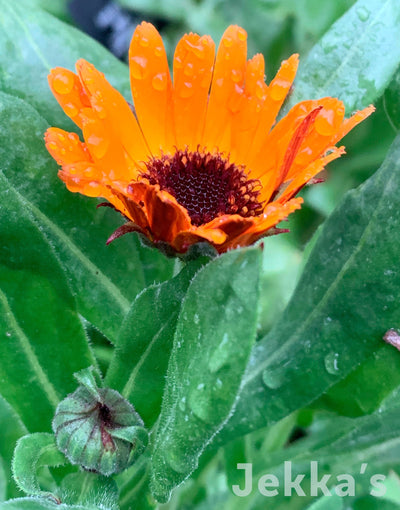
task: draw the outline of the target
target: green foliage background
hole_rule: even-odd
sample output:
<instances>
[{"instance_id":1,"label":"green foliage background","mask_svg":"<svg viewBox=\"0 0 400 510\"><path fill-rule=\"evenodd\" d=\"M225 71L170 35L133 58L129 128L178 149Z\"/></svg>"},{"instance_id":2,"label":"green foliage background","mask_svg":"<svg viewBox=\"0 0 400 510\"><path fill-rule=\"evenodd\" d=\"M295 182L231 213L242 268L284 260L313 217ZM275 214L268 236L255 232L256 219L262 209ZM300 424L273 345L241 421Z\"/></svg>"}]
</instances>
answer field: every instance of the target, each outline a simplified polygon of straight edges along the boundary
<instances>
[{"instance_id":1,"label":"green foliage background","mask_svg":"<svg viewBox=\"0 0 400 510\"><path fill-rule=\"evenodd\" d=\"M92 61L129 100L128 68L73 26L64 0L0 0L0 509L78 508L82 509L151 508L174 509L276 509L345 510L396 509L400 507L399 461L400 455L400 353L381 339L389 328L400 328L400 270L398 261L400 222L400 3L396 0L119 0L144 19L164 19L163 34L170 58L177 40L188 30L211 34L217 41L229 23L238 23L249 32L249 53L263 52L269 81L283 59L300 52L301 64L290 103L332 94L345 101L347 114L374 102L377 112L344 139L348 154L330 166L327 183L304 190L305 206L288 222L292 233L267 239L263 246L231 252L213 260L200 260L185 267L142 245L135 235L125 236L106 248L105 241L122 220L108 208L96 209L94 200L67 192L57 177L57 166L44 148L43 133L49 125L74 129L48 90L46 75L53 66L73 67L79 57ZM48 435L57 403L77 387L72 374L91 365L100 368L107 385L121 392L137 409L151 432L151 446L133 467L110 481L62 463ZM252 461L255 478L270 472L282 479L284 461L292 460L293 473L306 473L305 488L309 482L309 461L318 460L322 474L331 474L330 488L340 472L354 475L357 490L355 498L278 496L267 500L255 489L246 499L232 495L231 484L244 484L235 464ZM20 491L12 478L11 467L16 440L29 433L39 433L47 453L14 460ZM384 499L370 496L370 475L385 473L387 491ZM62 506L40 496L41 490L59 495ZM368 463L367 474L360 474L361 463Z\"/></svg>"}]
</instances>

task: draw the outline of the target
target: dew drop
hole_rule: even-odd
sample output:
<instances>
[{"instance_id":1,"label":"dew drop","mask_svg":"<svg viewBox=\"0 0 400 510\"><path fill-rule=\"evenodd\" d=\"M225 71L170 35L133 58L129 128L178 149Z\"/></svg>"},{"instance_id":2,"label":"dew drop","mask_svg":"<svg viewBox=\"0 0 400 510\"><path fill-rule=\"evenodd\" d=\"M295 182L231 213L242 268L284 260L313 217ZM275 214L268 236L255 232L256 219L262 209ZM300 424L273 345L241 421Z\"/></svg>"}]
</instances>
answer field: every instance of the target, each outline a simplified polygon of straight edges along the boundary
<instances>
[{"instance_id":1,"label":"dew drop","mask_svg":"<svg viewBox=\"0 0 400 510\"><path fill-rule=\"evenodd\" d=\"M186 409L186 397L182 397L182 398L179 402L179 404L178 404L181 411L184 412Z\"/></svg>"},{"instance_id":2,"label":"dew drop","mask_svg":"<svg viewBox=\"0 0 400 510\"><path fill-rule=\"evenodd\" d=\"M157 46L154 51L155 55L158 57L162 56L163 52L163 47L161 46Z\"/></svg>"},{"instance_id":3,"label":"dew drop","mask_svg":"<svg viewBox=\"0 0 400 510\"><path fill-rule=\"evenodd\" d=\"M98 136L95 134L91 134L87 140L87 143L89 147L90 151L92 155L99 159L103 158L106 153L108 148L109 142L108 140Z\"/></svg>"},{"instance_id":4,"label":"dew drop","mask_svg":"<svg viewBox=\"0 0 400 510\"><path fill-rule=\"evenodd\" d=\"M200 383L199 385L198 383L197 390L201 390L200 391L204 389L205 388L205 384L204 383Z\"/></svg>"},{"instance_id":5,"label":"dew drop","mask_svg":"<svg viewBox=\"0 0 400 510\"><path fill-rule=\"evenodd\" d=\"M72 103L68 103L63 106L63 107L66 114L71 117L75 117L79 112L78 108Z\"/></svg>"},{"instance_id":6,"label":"dew drop","mask_svg":"<svg viewBox=\"0 0 400 510\"><path fill-rule=\"evenodd\" d=\"M243 42L246 41L247 37L247 32L242 28L240 26L237 32L237 36L239 40Z\"/></svg>"},{"instance_id":7,"label":"dew drop","mask_svg":"<svg viewBox=\"0 0 400 510\"><path fill-rule=\"evenodd\" d=\"M225 333L222 340L218 346L211 355L208 363L208 367L211 373L215 373L228 363L230 358L229 339L228 335Z\"/></svg>"},{"instance_id":8,"label":"dew drop","mask_svg":"<svg viewBox=\"0 0 400 510\"><path fill-rule=\"evenodd\" d=\"M269 90L269 93L272 100L277 101L281 101L286 95L290 85L286 81L280 80L276 80L271 86Z\"/></svg>"},{"instance_id":9,"label":"dew drop","mask_svg":"<svg viewBox=\"0 0 400 510\"><path fill-rule=\"evenodd\" d=\"M51 150L53 150L53 151L58 149L58 148L57 144L53 142L49 142L48 144L48 148Z\"/></svg>"},{"instance_id":10,"label":"dew drop","mask_svg":"<svg viewBox=\"0 0 400 510\"><path fill-rule=\"evenodd\" d=\"M83 191L84 194L89 197L98 197L101 193L101 187L98 182L92 181L85 185Z\"/></svg>"},{"instance_id":11,"label":"dew drop","mask_svg":"<svg viewBox=\"0 0 400 510\"><path fill-rule=\"evenodd\" d=\"M147 63L147 59L144 57L139 56L135 56L130 59L130 72L133 78L139 80L143 79Z\"/></svg>"},{"instance_id":12,"label":"dew drop","mask_svg":"<svg viewBox=\"0 0 400 510\"><path fill-rule=\"evenodd\" d=\"M194 69L193 64L189 62L190 63L187 63L183 71L186 76L192 76L194 72Z\"/></svg>"},{"instance_id":13,"label":"dew drop","mask_svg":"<svg viewBox=\"0 0 400 510\"><path fill-rule=\"evenodd\" d=\"M194 314L193 320L195 324L199 324L200 319L198 314Z\"/></svg>"},{"instance_id":14,"label":"dew drop","mask_svg":"<svg viewBox=\"0 0 400 510\"><path fill-rule=\"evenodd\" d=\"M7 332L4 334L8 337L11 337L11 332Z\"/></svg>"},{"instance_id":15,"label":"dew drop","mask_svg":"<svg viewBox=\"0 0 400 510\"><path fill-rule=\"evenodd\" d=\"M361 7L356 10L357 15L360 20L361 21L366 22L369 18L370 13L365 7Z\"/></svg>"},{"instance_id":16,"label":"dew drop","mask_svg":"<svg viewBox=\"0 0 400 510\"><path fill-rule=\"evenodd\" d=\"M255 94L259 100L265 100L267 91L266 89L266 85L260 80L258 80L256 84L255 93Z\"/></svg>"},{"instance_id":17,"label":"dew drop","mask_svg":"<svg viewBox=\"0 0 400 510\"><path fill-rule=\"evenodd\" d=\"M71 75L63 73L59 73L54 76L52 84L56 92L62 95L68 94L72 91L74 84L74 79Z\"/></svg>"},{"instance_id":18,"label":"dew drop","mask_svg":"<svg viewBox=\"0 0 400 510\"><path fill-rule=\"evenodd\" d=\"M339 357L339 353L330 352L326 357L325 356L324 362L327 372L333 375L337 375L339 371L338 363Z\"/></svg>"},{"instance_id":19,"label":"dew drop","mask_svg":"<svg viewBox=\"0 0 400 510\"><path fill-rule=\"evenodd\" d=\"M167 77L165 73L160 73L156 75L155 75L152 80L152 85L154 89L158 91L162 91L166 89L167 85Z\"/></svg>"},{"instance_id":20,"label":"dew drop","mask_svg":"<svg viewBox=\"0 0 400 510\"><path fill-rule=\"evenodd\" d=\"M272 367L264 370L262 377L263 383L270 389L276 390L282 386L284 379L284 370L280 367Z\"/></svg>"},{"instance_id":21,"label":"dew drop","mask_svg":"<svg viewBox=\"0 0 400 510\"><path fill-rule=\"evenodd\" d=\"M330 136L335 133L337 129L340 122L340 117L335 115L335 111L331 109L327 109L323 108L316 117L314 126L316 131L323 136Z\"/></svg>"},{"instance_id":22,"label":"dew drop","mask_svg":"<svg viewBox=\"0 0 400 510\"><path fill-rule=\"evenodd\" d=\"M242 79L243 78L243 74L241 70L239 69L232 69L231 74L232 79L235 83L239 83Z\"/></svg>"},{"instance_id":23,"label":"dew drop","mask_svg":"<svg viewBox=\"0 0 400 510\"><path fill-rule=\"evenodd\" d=\"M147 38L143 36L142 36L139 38L139 42L140 46L144 47L148 47L149 46L149 42L148 38Z\"/></svg>"},{"instance_id":24,"label":"dew drop","mask_svg":"<svg viewBox=\"0 0 400 510\"><path fill-rule=\"evenodd\" d=\"M179 96L182 98L187 98L191 97L194 93L194 89L192 83L188 82L185 82L179 89Z\"/></svg>"},{"instance_id":25,"label":"dew drop","mask_svg":"<svg viewBox=\"0 0 400 510\"><path fill-rule=\"evenodd\" d=\"M233 45L233 41L232 37L228 36L227 36L223 38L223 42L224 46L228 48L232 46Z\"/></svg>"}]
</instances>

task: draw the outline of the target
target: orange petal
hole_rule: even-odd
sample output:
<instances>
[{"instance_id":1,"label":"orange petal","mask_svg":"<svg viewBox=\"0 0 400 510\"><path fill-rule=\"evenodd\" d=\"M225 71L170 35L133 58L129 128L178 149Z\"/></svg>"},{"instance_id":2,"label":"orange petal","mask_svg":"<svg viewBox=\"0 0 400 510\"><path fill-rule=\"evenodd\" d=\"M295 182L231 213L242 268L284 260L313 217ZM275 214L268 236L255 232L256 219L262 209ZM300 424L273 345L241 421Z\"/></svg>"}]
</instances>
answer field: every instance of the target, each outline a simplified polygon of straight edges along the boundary
<instances>
[{"instance_id":1,"label":"orange petal","mask_svg":"<svg viewBox=\"0 0 400 510\"><path fill-rule=\"evenodd\" d=\"M121 94L109 84L102 73L89 63L82 59L76 65L79 77L90 98L91 109L82 110L83 129L86 141L94 159L99 161L111 177L122 178L128 181L136 177L138 169L138 162L146 159L149 153L136 119L128 104Z\"/></svg>"},{"instance_id":2,"label":"orange petal","mask_svg":"<svg viewBox=\"0 0 400 510\"><path fill-rule=\"evenodd\" d=\"M373 105L369 105L369 106L362 110L358 111L349 118L344 120L338 132L334 135L332 143L336 143L339 141L347 134L357 125L369 116L375 111L375 107Z\"/></svg>"},{"instance_id":3,"label":"orange petal","mask_svg":"<svg viewBox=\"0 0 400 510\"><path fill-rule=\"evenodd\" d=\"M177 147L183 149L187 146L191 150L196 150L203 132L214 61L215 46L210 36L200 36L191 33L185 36L179 41L175 51L173 67L174 84L173 97L175 126Z\"/></svg>"},{"instance_id":4,"label":"orange petal","mask_svg":"<svg viewBox=\"0 0 400 510\"><path fill-rule=\"evenodd\" d=\"M314 161L295 176L279 197L277 198L277 202L282 204L298 193L299 190L316 175L321 172L328 163L338 158L345 153L344 147L330 147L331 153Z\"/></svg>"},{"instance_id":5,"label":"orange petal","mask_svg":"<svg viewBox=\"0 0 400 510\"><path fill-rule=\"evenodd\" d=\"M233 238L223 246L225 252L228 248L229 249L252 244L283 220L290 214L301 207L303 200L300 196L289 201L284 204L280 204L276 202L269 203L263 214L263 215L256 217L253 225L239 236Z\"/></svg>"},{"instance_id":6,"label":"orange petal","mask_svg":"<svg viewBox=\"0 0 400 510\"><path fill-rule=\"evenodd\" d=\"M190 246L199 242L208 242L216 247L221 244L225 242L227 235L221 230L217 228L211 229L207 229L203 227L195 227L193 230L183 231L177 234L175 238L172 243L172 245L177 252L182 253L186 252Z\"/></svg>"},{"instance_id":7,"label":"orange petal","mask_svg":"<svg viewBox=\"0 0 400 510\"><path fill-rule=\"evenodd\" d=\"M166 54L162 39L155 27L149 23L143 21L135 30L129 50L129 62L132 93L136 112L141 128L153 154L158 155L162 149L165 153L174 147L175 141L172 116L173 112L172 99L172 86Z\"/></svg>"},{"instance_id":8,"label":"orange petal","mask_svg":"<svg viewBox=\"0 0 400 510\"><path fill-rule=\"evenodd\" d=\"M232 144L231 157L239 164L246 164L246 157L253 140L260 121L260 114L268 94L268 87L265 83L265 68L264 57L260 54L256 54L253 58L248 61L246 66L244 95L245 99L242 103L240 109L232 119Z\"/></svg>"},{"instance_id":9,"label":"orange petal","mask_svg":"<svg viewBox=\"0 0 400 510\"><path fill-rule=\"evenodd\" d=\"M46 130L45 137L44 135L46 148L59 165L66 165L83 161L93 163L85 144L81 142L77 134L75 133L67 132L61 129L52 127Z\"/></svg>"},{"instance_id":10,"label":"orange petal","mask_svg":"<svg viewBox=\"0 0 400 510\"><path fill-rule=\"evenodd\" d=\"M191 223L190 218L186 210L178 204L174 197L165 191L160 191L159 186L149 185L143 182L132 183L128 187L128 195L136 202L142 201L144 210L147 217L150 229L153 237L155 241L163 241L169 243L175 239L179 232L191 229Z\"/></svg>"},{"instance_id":11,"label":"orange petal","mask_svg":"<svg viewBox=\"0 0 400 510\"><path fill-rule=\"evenodd\" d=\"M82 121L79 115L82 109L90 106L90 101L77 75L71 71L60 67L56 67L49 72L48 79L50 88L55 97L66 114L80 127L82 127Z\"/></svg>"},{"instance_id":12,"label":"orange petal","mask_svg":"<svg viewBox=\"0 0 400 510\"><path fill-rule=\"evenodd\" d=\"M235 113L240 110L240 105L243 99L244 81L246 68L247 36L245 30L235 25L228 27L223 35L218 49L207 111L204 136L201 141L201 145L212 151L216 149L228 153L232 149L231 138L232 118Z\"/></svg>"},{"instance_id":13,"label":"orange petal","mask_svg":"<svg viewBox=\"0 0 400 510\"><path fill-rule=\"evenodd\" d=\"M264 145L266 138L280 110L293 83L297 71L299 60L298 54L294 54L287 60L282 62L281 66L268 88L268 93L258 117L258 126L256 131L253 136L252 143L248 145L248 150L247 154L251 157L251 155L257 155ZM252 167L252 161L250 161L248 166Z\"/></svg>"}]
</instances>

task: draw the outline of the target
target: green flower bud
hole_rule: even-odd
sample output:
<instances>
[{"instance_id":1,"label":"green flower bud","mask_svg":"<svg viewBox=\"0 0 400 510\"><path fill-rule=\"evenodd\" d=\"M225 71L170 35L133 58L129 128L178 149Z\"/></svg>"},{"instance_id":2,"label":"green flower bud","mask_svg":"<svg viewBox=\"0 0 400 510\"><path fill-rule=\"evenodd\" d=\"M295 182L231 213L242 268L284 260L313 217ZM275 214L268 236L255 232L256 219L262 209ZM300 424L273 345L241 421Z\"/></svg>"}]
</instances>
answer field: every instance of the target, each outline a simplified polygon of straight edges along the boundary
<instances>
[{"instance_id":1,"label":"green flower bud","mask_svg":"<svg viewBox=\"0 0 400 510\"><path fill-rule=\"evenodd\" d=\"M107 476L122 471L131 465L144 450L148 441L148 434L141 418L132 405L116 391L108 388L99 388L93 374L93 369L89 368L75 374L76 379L81 383L78 389L61 401L56 410L52 425L58 447L65 455L72 464L78 464L87 470L91 470Z\"/></svg>"}]
</instances>

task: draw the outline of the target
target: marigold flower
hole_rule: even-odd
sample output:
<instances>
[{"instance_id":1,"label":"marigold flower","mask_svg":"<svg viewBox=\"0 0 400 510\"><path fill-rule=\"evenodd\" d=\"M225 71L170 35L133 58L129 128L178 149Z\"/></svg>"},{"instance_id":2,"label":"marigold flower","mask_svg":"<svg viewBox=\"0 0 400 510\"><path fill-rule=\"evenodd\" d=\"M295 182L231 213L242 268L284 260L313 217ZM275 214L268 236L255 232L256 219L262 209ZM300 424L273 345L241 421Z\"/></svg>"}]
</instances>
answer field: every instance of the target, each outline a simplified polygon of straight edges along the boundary
<instances>
[{"instance_id":1,"label":"marigold flower","mask_svg":"<svg viewBox=\"0 0 400 510\"><path fill-rule=\"evenodd\" d=\"M229 26L223 35L215 57L215 42L209 37L191 33L183 36L175 50L172 81L162 40L154 25L144 22L134 31L129 54L130 75L134 110L95 67L83 59L76 63L76 74L64 68L54 68L48 76L51 90L67 115L82 129L85 142L81 142L77 134L50 127L45 136L47 150L62 167L58 174L69 190L93 197L103 197L129 221L114 233L109 241L129 231L136 231L144 235L156 246L167 245L176 253L185 253L191 245L203 241L210 243L220 253L232 248L251 244L261 237L278 231L275 226L301 205L302 199L293 197L330 162L344 154L344 147L335 147L336 143L374 110L372 105L345 120L343 102L331 97L300 102L275 124L277 116L293 83L298 64L297 53L284 62L270 85L265 84L263 55L259 54L247 61L246 31L238 26Z\"/></svg>"}]
</instances>

